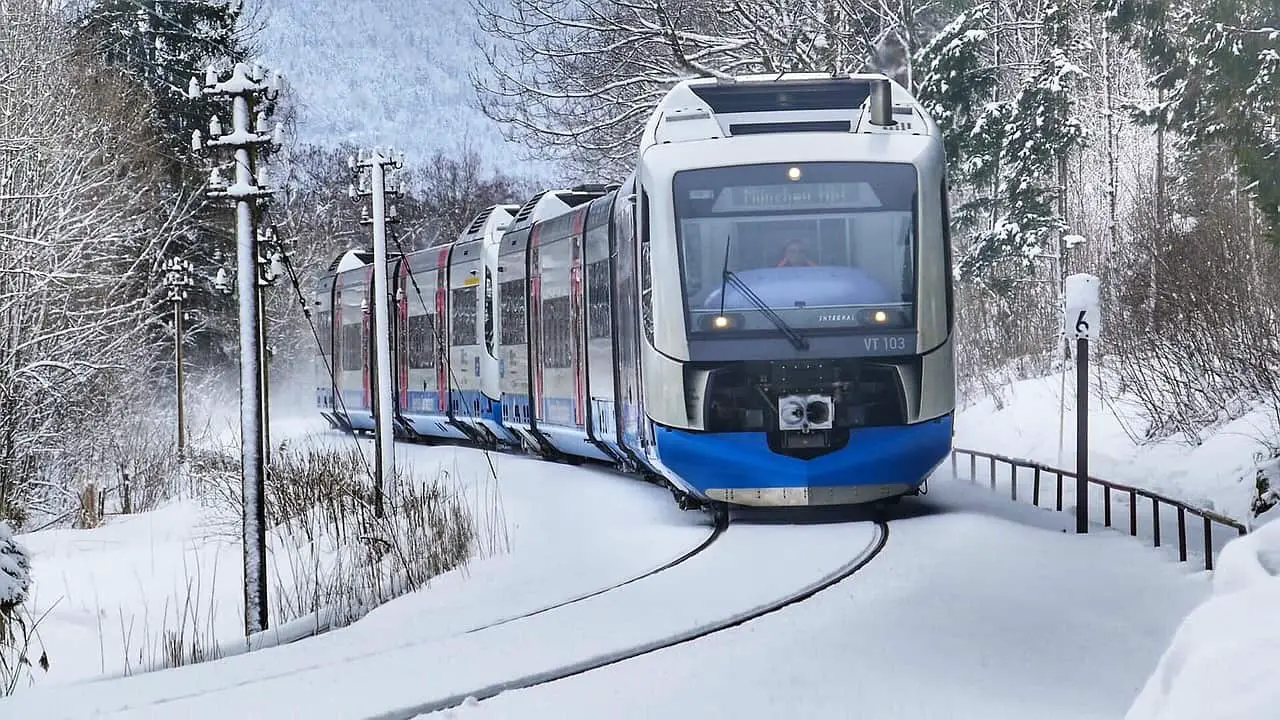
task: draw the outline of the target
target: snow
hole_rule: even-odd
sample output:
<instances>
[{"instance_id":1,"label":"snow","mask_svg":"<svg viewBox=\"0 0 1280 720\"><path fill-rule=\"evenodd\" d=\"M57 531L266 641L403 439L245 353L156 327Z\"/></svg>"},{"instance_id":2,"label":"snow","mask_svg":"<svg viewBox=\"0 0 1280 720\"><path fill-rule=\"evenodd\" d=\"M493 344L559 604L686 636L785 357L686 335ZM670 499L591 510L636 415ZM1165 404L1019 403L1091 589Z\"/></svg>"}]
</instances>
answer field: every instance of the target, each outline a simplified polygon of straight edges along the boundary
<instances>
[{"instance_id":1,"label":"snow","mask_svg":"<svg viewBox=\"0 0 1280 720\"><path fill-rule=\"evenodd\" d=\"M1229 545L1214 576L1110 530L1077 537L1070 515L1030 507L952 479L945 464L925 497L900 504L883 551L853 577L796 605L721 632L530 689L510 689L546 675L690 633L819 581L866 551L877 540L874 525L856 513L818 513L799 523L765 514L743 513L711 547L670 570L531 617L521 615L599 591L665 564L703 542L711 531L704 515L679 511L661 488L613 472L464 449L397 445L397 463L429 473L436 464L453 465L479 497L492 459L501 506L493 531L509 533L510 549L436 578L427 588L387 603L352 625L305 640L317 617L274 628L247 655L236 650L242 624L239 549L197 502L182 499L154 512L110 519L103 529L28 534L37 611L53 608L41 629L52 664L35 685L0 703L0 716L157 718L279 715L313 717L410 717L429 709L444 717L844 717L852 707L866 717L1115 718L1133 706L1132 720L1179 720L1167 709L1196 701L1216 680L1201 668L1222 663L1214 642L1275 642L1258 613L1274 602L1280 543L1258 546L1262 532ZM1132 408L1095 401L1093 466L1102 477L1148 485L1182 498L1195 486L1224 505L1244 498L1240 481L1206 481L1203 472L1248 445L1227 426L1197 449L1167 443L1141 448L1123 434ZM992 398L962 411L956 444L1056 463L1058 376L1014 384L999 408ZM123 672L125 646L134 654L163 625L173 625L193 579L201 605L191 629L234 656L183 668L84 683ZM312 436L331 443L352 443L305 415L272 423L273 438Z\"/></svg>"},{"instance_id":2,"label":"snow","mask_svg":"<svg viewBox=\"0 0 1280 720\"><path fill-rule=\"evenodd\" d=\"M520 159L521 148L505 140L500 127L481 113L470 75L485 73L483 55L475 41L482 34L468 5L450 0L390 0L355 2L344 0L260 0L252 4L262 25L258 39L263 64L282 71L298 108L298 138L305 142L331 147L346 141L362 146L392 144L406 153L409 164L425 163L434 151L457 152L460 143L473 145L488 167L513 174L548 175L547 165Z\"/></svg>"},{"instance_id":3,"label":"snow","mask_svg":"<svg viewBox=\"0 0 1280 720\"><path fill-rule=\"evenodd\" d=\"M1205 577L1152 559L1140 545L1112 535L1081 538L1062 533L1064 516L1009 504L976 489L938 481L929 495L892 521L886 550L853 578L797 607L700 641L534 689L512 692L441 716L470 720L493 718L644 717L755 718L792 717L943 718L1114 718L1122 715L1160 651L1172 625L1204 593Z\"/></svg>"},{"instance_id":4,"label":"snow","mask_svg":"<svg viewBox=\"0 0 1280 720\"><path fill-rule=\"evenodd\" d=\"M1280 692L1277 688L1276 672L1280 665L1280 628L1273 619L1280 600L1280 523L1271 522L1246 537L1233 541L1224 551L1213 583L1213 596L1187 617L1127 716L1127 720L1177 720L1212 717L1216 720L1271 720L1280 704Z\"/></svg>"},{"instance_id":5,"label":"snow","mask_svg":"<svg viewBox=\"0 0 1280 720\"><path fill-rule=\"evenodd\" d=\"M15 540L10 526L4 522L0 522L0 613L22 603L26 600L30 582L30 568L28 550Z\"/></svg>"},{"instance_id":6,"label":"snow","mask_svg":"<svg viewBox=\"0 0 1280 720\"><path fill-rule=\"evenodd\" d=\"M1095 370L1092 376L1089 409L1090 443L1089 470L1094 477L1156 491L1195 506L1242 520L1249 517L1259 455L1270 456L1260 439L1272 425L1265 407L1214 428L1195 444L1176 437L1149 444L1135 441L1144 429L1136 403L1112 390L1112 378ZM1035 461L1056 467L1075 468L1075 371L1071 368L1065 381L1065 420L1059 445L1060 403L1064 381L1061 374L1009 383L999 395L986 397L963 409L956 424L955 446Z\"/></svg>"}]
</instances>

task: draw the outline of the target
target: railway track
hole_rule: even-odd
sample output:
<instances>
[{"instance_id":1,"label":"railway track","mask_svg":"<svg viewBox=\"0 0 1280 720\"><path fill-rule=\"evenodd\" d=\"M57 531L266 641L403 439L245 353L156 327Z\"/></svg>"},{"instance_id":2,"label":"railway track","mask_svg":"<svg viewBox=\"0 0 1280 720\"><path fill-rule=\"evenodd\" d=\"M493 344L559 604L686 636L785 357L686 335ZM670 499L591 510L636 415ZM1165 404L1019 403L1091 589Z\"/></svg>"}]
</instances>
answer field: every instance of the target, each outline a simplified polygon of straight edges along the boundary
<instances>
[{"instance_id":1,"label":"railway track","mask_svg":"<svg viewBox=\"0 0 1280 720\"><path fill-rule=\"evenodd\" d=\"M511 616L465 630L458 634L472 634L536 616L587 600L621 588L679 566L703 552L722 536L728 525L727 517L717 516L713 529L703 541L680 556L658 567L605 587L523 613Z\"/></svg>"},{"instance_id":2,"label":"railway track","mask_svg":"<svg viewBox=\"0 0 1280 720\"><path fill-rule=\"evenodd\" d=\"M888 523L877 519L875 535L869 544L845 564L812 583L753 608L685 631L555 668L496 683L428 702L368 716L366 720L405 720L459 706L470 699L483 701L504 692L541 686L713 635L764 617L799 603L848 579L872 561L886 545L889 534ZM645 576L633 578L627 584L655 574L660 571L653 571ZM718 527L705 545L714 540L722 529ZM591 596L603 594L605 589Z\"/></svg>"}]
</instances>

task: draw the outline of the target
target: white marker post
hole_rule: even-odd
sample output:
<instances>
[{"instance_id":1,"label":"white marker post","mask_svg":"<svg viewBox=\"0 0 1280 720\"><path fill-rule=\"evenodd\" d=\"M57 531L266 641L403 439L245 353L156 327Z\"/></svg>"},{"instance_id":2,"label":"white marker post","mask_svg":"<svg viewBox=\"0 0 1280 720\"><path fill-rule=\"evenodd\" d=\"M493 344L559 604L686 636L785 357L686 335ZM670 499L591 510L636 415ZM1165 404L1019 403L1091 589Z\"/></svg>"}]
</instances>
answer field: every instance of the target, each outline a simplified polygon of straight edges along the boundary
<instances>
[{"instance_id":1,"label":"white marker post","mask_svg":"<svg viewBox=\"0 0 1280 720\"><path fill-rule=\"evenodd\" d=\"M1099 280L1095 275L1075 274L1066 278L1064 284L1064 301L1063 330L1067 338L1075 338L1077 342L1076 358L1077 362L1077 462L1076 509L1077 533L1088 533L1088 389L1089 341L1099 339L1101 326Z\"/></svg>"}]
</instances>

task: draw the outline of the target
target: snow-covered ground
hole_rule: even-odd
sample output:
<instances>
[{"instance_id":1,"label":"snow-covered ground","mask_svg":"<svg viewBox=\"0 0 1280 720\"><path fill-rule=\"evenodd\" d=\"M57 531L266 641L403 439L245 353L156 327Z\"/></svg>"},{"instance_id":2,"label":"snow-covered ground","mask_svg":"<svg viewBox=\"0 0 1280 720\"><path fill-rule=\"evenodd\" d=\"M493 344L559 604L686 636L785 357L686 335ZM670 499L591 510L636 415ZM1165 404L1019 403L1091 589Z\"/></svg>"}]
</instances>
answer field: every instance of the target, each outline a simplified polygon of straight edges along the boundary
<instances>
[{"instance_id":1,"label":"snow-covered ground","mask_svg":"<svg viewBox=\"0 0 1280 720\"><path fill-rule=\"evenodd\" d=\"M314 717L408 717L413 710L699 627L815 581L865 550L875 534L866 520L795 525L742 517L706 551L673 569L581 602L490 628L476 629L601 589L662 565L703 542L712 530L700 514L680 512L660 488L611 473L459 448L400 446L397 459L430 474L440 463L458 468L461 481L480 487L493 459L510 550L439 577L429 587L386 604L351 626L297 643L175 670L86 683L94 675L118 675L154 644L166 616L181 612L191 578L200 580L198 630L220 643L235 643L241 624L239 548L211 524L200 504L187 500L86 531L59 530L20 537L32 553L37 611L53 607L41 630L52 664L37 684L0 703L0 717L219 717L268 713ZM927 497L903 503L882 553L851 578L797 605L708 637L534 688L509 692L438 713L447 717L616 717L690 714L718 717L872 717L1121 717L1147 682L1132 720L1174 720L1168 709L1206 695L1205 686L1240 681L1202 672L1209 664L1221 667L1231 643L1274 641L1257 614L1274 605L1280 541L1262 545L1262 533L1237 543L1222 558L1215 596L1193 614L1148 684L1147 679L1182 618L1209 595L1211 577L1112 531L1074 536L1069 516L1028 507L953 480L945 465ZM1020 383L1004 411L980 404L960 416L958 444L1056 463L1056 383L1052 379ZM1139 477L1142 453L1110 424L1104 407L1095 418L1095 474L1179 494L1153 471ZM273 422L273 438L317 436L334 443L351 443L306 415ZM1168 445L1152 452L1156 463L1206 455ZM1236 489L1222 482L1217 497Z\"/></svg>"},{"instance_id":2,"label":"snow-covered ground","mask_svg":"<svg viewBox=\"0 0 1280 720\"><path fill-rule=\"evenodd\" d=\"M34 613L48 613L39 630L50 656L49 672L35 671L36 685L60 685L97 676L135 671L161 657L165 630L195 635L203 646L232 645L244 635L240 547L223 523L214 523L209 511L193 500L178 500L150 513L109 517L104 527L92 530L53 530L18 537L32 554ZM701 516L669 513L670 494L614 474L541 463L525 458L462 449L397 446L397 459L433 476L444 463L465 486L485 487L491 458L498 472L496 496L505 532L511 550L439 579L411 614L424 613L433 618L445 613L459 624L526 611L568 596L591 591L664 563L699 543L710 532ZM272 424L276 439L318 429L322 421L288 420ZM353 442L337 433L324 434L330 443ZM478 515L486 511L483 496L472 503ZM397 610L386 606L374 614L394 614ZM554 588L538 579L556 577ZM267 572L274 584L277 570Z\"/></svg>"},{"instance_id":3,"label":"snow-covered ground","mask_svg":"<svg viewBox=\"0 0 1280 720\"><path fill-rule=\"evenodd\" d=\"M1155 443L1137 443L1130 435L1140 436L1144 427L1134 402L1105 391L1095 375L1091 388L1089 415L1090 475L1107 480L1154 490L1196 506L1242 520L1248 518L1259 454L1267 450L1257 439L1269 433L1268 413L1261 409L1211 430L1198 445L1174 438ZM955 446L1005 455L1070 469L1075 467L1075 391L1073 370L1065 385L1066 402L1060 455L1061 376L1030 379L1009 385L998 405L994 398L983 399L962 410L956 424Z\"/></svg>"}]
</instances>

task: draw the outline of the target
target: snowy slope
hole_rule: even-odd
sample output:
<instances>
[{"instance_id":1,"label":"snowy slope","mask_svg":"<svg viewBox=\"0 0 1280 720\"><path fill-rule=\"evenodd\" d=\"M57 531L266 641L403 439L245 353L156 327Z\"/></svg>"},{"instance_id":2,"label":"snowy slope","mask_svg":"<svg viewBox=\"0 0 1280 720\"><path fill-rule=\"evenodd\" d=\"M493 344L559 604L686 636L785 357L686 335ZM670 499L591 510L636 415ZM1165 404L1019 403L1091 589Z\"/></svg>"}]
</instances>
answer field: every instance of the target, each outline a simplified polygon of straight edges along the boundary
<instances>
[{"instance_id":1,"label":"snowy slope","mask_svg":"<svg viewBox=\"0 0 1280 720\"><path fill-rule=\"evenodd\" d=\"M258 40L265 65L283 70L299 104L299 140L329 146L346 140L361 145L393 145L406 153L409 164L425 160L435 151L454 151L467 142L474 146L491 167L506 166L537 173L543 166L519 161L520 148L504 141L500 129L479 111L469 75L483 61L473 41L480 32L467 3L456 0L253 0L265 28Z\"/></svg>"},{"instance_id":2,"label":"snowy slope","mask_svg":"<svg viewBox=\"0 0 1280 720\"><path fill-rule=\"evenodd\" d=\"M477 450L399 445L396 461L432 477L443 462L460 482L482 494L474 503L477 516L488 506L483 496L495 490L500 498L501 523L509 534L511 550L437 579L405 613L394 604L377 609L365 624L393 636L426 623L423 632L431 633L441 622L451 629L516 614L600 588L666 563L699 543L710 532L703 517L673 510L668 492L614 474L542 463L519 457L492 455L499 477L496 489L486 486L487 459ZM241 558L234 535L211 524L209 515L197 502L179 501L151 513L109 518L106 526L93 530L57 530L20 536L32 555L35 612L51 611L40 629L52 662L48 673L35 672L37 686L68 684L103 674L116 675L154 659L163 631L182 629L208 646L230 644L242 636ZM324 423L314 420L272 423L277 440ZM268 576L275 584L280 562L273 551ZM320 435L334 444L353 442L335 432Z\"/></svg>"},{"instance_id":3,"label":"snowy slope","mask_svg":"<svg viewBox=\"0 0 1280 720\"><path fill-rule=\"evenodd\" d=\"M1198 507L1213 510L1241 520L1248 517L1259 453L1267 454L1267 448L1257 440L1269 429L1268 413L1261 410L1208 431L1202 443L1192 444L1175 438L1155 443L1135 443L1129 433L1140 435L1143 426L1133 402L1104 390L1096 375L1091 383L1090 410L1090 474L1099 478L1155 490ZM1000 408L993 398L983 399L958 412L955 443L959 447L1037 461L1057 467L1075 467L1075 390L1073 373L1067 380L1062 452L1059 456L1060 375L1021 381L1008 386Z\"/></svg>"}]
</instances>

